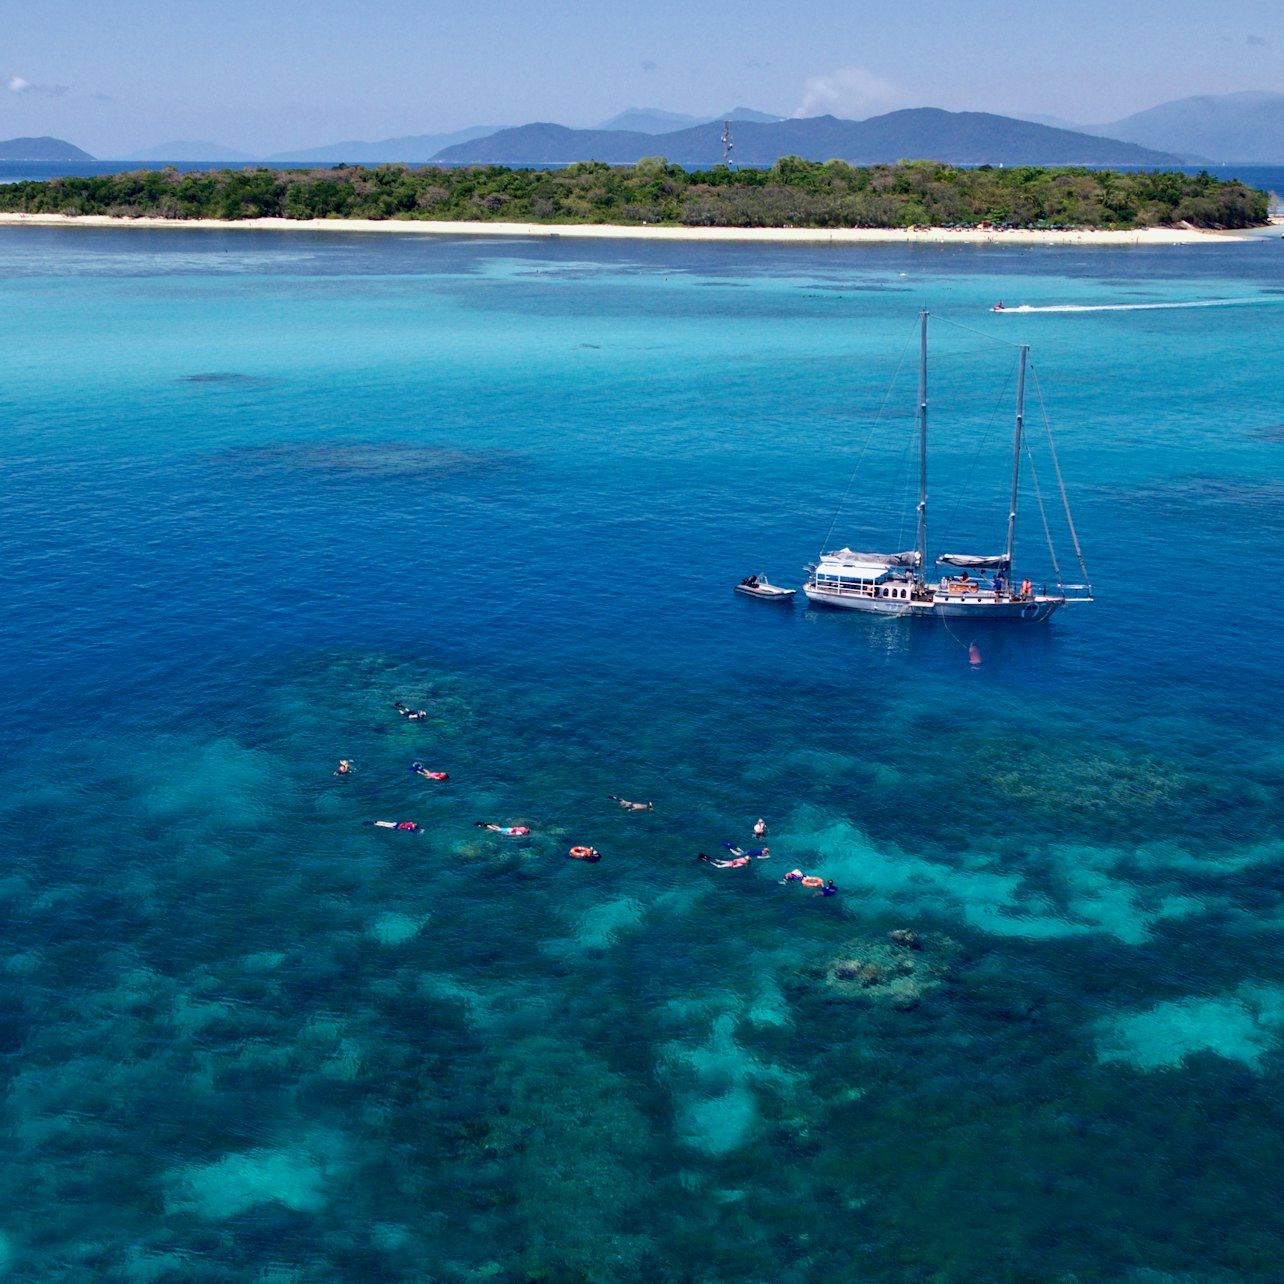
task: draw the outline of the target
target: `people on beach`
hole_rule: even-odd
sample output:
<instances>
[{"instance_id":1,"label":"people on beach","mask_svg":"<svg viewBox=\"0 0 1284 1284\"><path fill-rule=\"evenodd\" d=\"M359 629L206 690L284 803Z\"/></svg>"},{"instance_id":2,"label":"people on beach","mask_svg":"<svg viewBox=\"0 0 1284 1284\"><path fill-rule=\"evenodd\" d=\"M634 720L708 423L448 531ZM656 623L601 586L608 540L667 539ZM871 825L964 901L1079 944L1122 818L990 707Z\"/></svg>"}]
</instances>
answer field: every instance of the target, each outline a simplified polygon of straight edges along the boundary
<instances>
[{"instance_id":1,"label":"people on beach","mask_svg":"<svg viewBox=\"0 0 1284 1284\"><path fill-rule=\"evenodd\" d=\"M631 801L614 795L608 795L609 800L616 801L623 809L632 811L653 810L653 802L648 802L644 803Z\"/></svg>"},{"instance_id":2,"label":"people on beach","mask_svg":"<svg viewBox=\"0 0 1284 1284\"><path fill-rule=\"evenodd\" d=\"M372 826L401 831L416 832L422 832L421 828L417 823L410 821L388 821L384 820L372 821L362 821L363 825Z\"/></svg>"},{"instance_id":3,"label":"people on beach","mask_svg":"<svg viewBox=\"0 0 1284 1284\"><path fill-rule=\"evenodd\" d=\"M340 759L337 768L333 774L339 776L350 774L352 770L352 765L349 759Z\"/></svg>"},{"instance_id":4,"label":"people on beach","mask_svg":"<svg viewBox=\"0 0 1284 1284\"><path fill-rule=\"evenodd\" d=\"M498 833L504 836L525 836L530 834L530 828L526 826L504 826L491 822L474 822L474 826Z\"/></svg>"},{"instance_id":5,"label":"people on beach","mask_svg":"<svg viewBox=\"0 0 1284 1284\"><path fill-rule=\"evenodd\" d=\"M767 827L764 819L759 816L753 827L753 833L755 837L760 839L765 836Z\"/></svg>"},{"instance_id":6,"label":"people on beach","mask_svg":"<svg viewBox=\"0 0 1284 1284\"><path fill-rule=\"evenodd\" d=\"M394 707L400 715L409 720L422 720L427 718L428 714L426 710L414 710L407 706L402 701L395 701Z\"/></svg>"},{"instance_id":7,"label":"people on beach","mask_svg":"<svg viewBox=\"0 0 1284 1284\"><path fill-rule=\"evenodd\" d=\"M445 781L449 779L449 774L446 772L434 771L428 769L421 763L416 761L409 766L408 770L425 778L436 781Z\"/></svg>"}]
</instances>

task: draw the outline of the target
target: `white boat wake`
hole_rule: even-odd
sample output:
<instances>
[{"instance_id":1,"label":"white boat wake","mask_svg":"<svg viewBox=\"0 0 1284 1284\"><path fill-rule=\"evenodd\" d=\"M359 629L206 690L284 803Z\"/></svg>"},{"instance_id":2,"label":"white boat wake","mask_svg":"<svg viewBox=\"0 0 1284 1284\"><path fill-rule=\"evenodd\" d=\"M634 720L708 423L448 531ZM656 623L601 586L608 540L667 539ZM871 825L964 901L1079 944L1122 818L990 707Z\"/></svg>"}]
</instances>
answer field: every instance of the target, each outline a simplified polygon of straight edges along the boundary
<instances>
[{"instance_id":1,"label":"white boat wake","mask_svg":"<svg viewBox=\"0 0 1284 1284\"><path fill-rule=\"evenodd\" d=\"M1224 307L1279 302L1275 299L1255 298L1172 302L1093 305L1070 304L1037 306L1031 305L1007 306L990 310L999 313L1017 313L1024 314L1037 313L1163 310Z\"/></svg>"}]
</instances>

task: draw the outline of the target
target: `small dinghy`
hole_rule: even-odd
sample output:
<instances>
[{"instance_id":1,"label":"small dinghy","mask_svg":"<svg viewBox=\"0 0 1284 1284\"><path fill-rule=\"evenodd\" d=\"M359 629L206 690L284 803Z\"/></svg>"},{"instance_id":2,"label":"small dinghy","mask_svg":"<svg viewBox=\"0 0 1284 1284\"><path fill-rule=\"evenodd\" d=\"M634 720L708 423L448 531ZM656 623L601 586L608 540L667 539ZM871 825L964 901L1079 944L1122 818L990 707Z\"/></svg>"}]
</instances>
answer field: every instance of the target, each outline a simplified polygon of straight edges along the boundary
<instances>
[{"instance_id":1,"label":"small dinghy","mask_svg":"<svg viewBox=\"0 0 1284 1284\"><path fill-rule=\"evenodd\" d=\"M776 601L787 601L795 596L797 590L774 585L769 583L765 576L754 576L747 577L735 586L736 592L761 599Z\"/></svg>"}]
</instances>

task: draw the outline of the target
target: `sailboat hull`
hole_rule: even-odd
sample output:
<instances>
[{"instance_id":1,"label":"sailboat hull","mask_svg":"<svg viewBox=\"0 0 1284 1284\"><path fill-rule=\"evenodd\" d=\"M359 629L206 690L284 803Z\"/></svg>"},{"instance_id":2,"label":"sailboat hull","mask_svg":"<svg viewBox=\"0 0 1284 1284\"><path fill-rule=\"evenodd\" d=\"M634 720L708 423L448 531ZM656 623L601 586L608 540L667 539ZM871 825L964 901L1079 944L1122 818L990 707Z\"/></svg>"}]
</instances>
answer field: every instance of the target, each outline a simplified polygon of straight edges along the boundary
<instances>
[{"instance_id":1,"label":"sailboat hull","mask_svg":"<svg viewBox=\"0 0 1284 1284\"><path fill-rule=\"evenodd\" d=\"M974 621L1006 621L1035 623L1047 620L1065 601L1063 597L1039 596L1024 598L983 599L979 597L935 596L930 599L916 598L904 599L849 593L833 592L807 585L803 590L810 603L834 608L884 616L926 618L963 619Z\"/></svg>"},{"instance_id":2,"label":"sailboat hull","mask_svg":"<svg viewBox=\"0 0 1284 1284\"><path fill-rule=\"evenodd\" d=\"M909 615L932 615L932 606L930 602L858 595L850 592L833 592L807 585L803 590L810 603L841 609L888 616L901 617Z\"/></svg>"},{"instance_id":3,"label":"sailboat hull","mask_svg":"<svg viewBox=\"0 0 1284 1284\"><path fill-rule=\"evenodd\" d=\"M941 618L988 621L992 620L1036 623L1047 619L1066 601L1063 597L1039 597L1001 601L936 597L928 614Z\"/></svg>"}]
</instances>

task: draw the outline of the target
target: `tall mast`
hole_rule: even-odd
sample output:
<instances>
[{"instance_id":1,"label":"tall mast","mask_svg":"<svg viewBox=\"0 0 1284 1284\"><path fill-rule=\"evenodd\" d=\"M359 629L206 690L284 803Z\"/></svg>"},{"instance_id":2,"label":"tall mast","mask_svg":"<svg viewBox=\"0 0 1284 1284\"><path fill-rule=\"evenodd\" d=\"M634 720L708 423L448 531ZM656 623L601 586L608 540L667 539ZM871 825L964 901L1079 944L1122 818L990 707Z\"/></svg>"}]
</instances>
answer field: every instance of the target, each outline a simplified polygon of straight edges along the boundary
<instances>
[{"instance_id":1,"label":"tall mast","mask_svg":"<svg viewBox=\"0 0 1284 1284\"><path fill-rule=\"evenodd\" d=\"M1021 345L1020 349L1011 487L1010 502L1005 555L1007 560L1007 572L1011 575L1018 496L1020 462L1020 455L1022 444L1025 380L1028 351L1028 345Z\"/></svg>"},{"instance_id":2,"label":"tall mast","mask_svg":"<svg viewBox=\"0 0 1284 1284\"><path fill-rule=\"evenodd\" d=\"M928 312L923 309L920 313L920 325L921 331L920 348L918 407L919 463L919 493L917 509L917 550L919 557L917 572L917 581L921 586L925 581L927 543L926 522L927 485L927 332Z\"/></svg>"}]
</instances>

